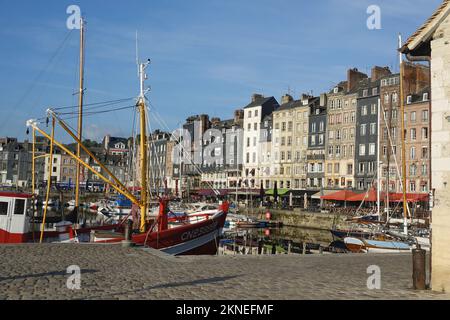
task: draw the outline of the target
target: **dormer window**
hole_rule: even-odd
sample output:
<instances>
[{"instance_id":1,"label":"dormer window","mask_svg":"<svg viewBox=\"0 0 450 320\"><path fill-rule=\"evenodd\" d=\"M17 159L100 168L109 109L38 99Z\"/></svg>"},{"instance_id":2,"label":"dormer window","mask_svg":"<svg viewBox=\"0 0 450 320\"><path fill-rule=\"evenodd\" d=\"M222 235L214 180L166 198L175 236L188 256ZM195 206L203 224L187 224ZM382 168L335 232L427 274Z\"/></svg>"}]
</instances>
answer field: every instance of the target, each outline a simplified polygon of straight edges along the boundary
<instances>
[{"instance_id":1,"label":"dormer window","mask_svg":"<svg viewBox=\"0 0 450 320\"><path fill-rule=\"evenodd\" d=\"M407 97L407 104L411 104L412 102L412 97L413 96L409 95Z\"/></svg>"},{"instance_id":2,"label":"dormer window","mask_svg":"<svg viewBox=\"0 0 450 320\"><path fill-rule=\"evenodd\" d=\"M426 93L423 93L423 101L428 101L429 99L429 95L426 91Z\"/></svg>"},{"instance_id":3,"label":"dormer window","mask_svg":"<svg viewBox=\"0 0 450 320\"><path fill-rule=\"evenodd\" d=\"M335 87L333 91L333 93L338 93L339 89L338 87Z\"/></svg>"},{"instance_id":4,"label":"dormer window","mask_svg":"<svg viewBox=\"0 0 450 320\"><path fill-rule=\"evenodd\" d=\"M367 97L368 95L368 89L364 89L363 92L363 97Z\"/></svg>"},{"instance_id":5,"label":"dormer window","mask_svg":"<svg viewBox=\"0 0 450 320\"><path fill-rule=\"evenodd\" d=\"M318 115L320 114L320 109L316 109L315 114Z\"/></svg>"}]
</instances>

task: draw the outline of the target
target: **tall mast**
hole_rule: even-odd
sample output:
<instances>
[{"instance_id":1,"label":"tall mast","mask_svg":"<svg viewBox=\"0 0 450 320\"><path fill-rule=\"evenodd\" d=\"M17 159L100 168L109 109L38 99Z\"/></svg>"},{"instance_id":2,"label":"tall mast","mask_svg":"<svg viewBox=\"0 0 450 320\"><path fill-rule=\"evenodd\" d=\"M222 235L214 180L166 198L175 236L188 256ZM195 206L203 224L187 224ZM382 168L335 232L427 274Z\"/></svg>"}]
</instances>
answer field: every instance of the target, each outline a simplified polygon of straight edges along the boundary
<instances>
[{"instance_id":1,"label":"tall mast","mask_svg":"<svg viewBox=\"0 0 450 320\"><path fill-rule=\"evenodd\" d=\"M381 171L380 150L380 121L381 117L380 104L380 98L378 98L377 107L377 112L378 116L377 123L377 208L378 220L382 219L381 218L380 213L380 201L381 181Z\"/></svg>"},{"instance_id":2,"label":"tall mast","mask_svg":"<svg viewBox=\"0 0 450 320\"><path fill-rule=\"evenodd\" d=\"M78 130L77 135L79 140L82 141L82 128L83 108L84 86L84 22L83 18L80 18L80 50L79 73L79 99L78 103L79 107L78 118ZM79 208L79 189L81 169L81 165L78 161L77 166L76 174L75 197L75 208ZM77 144L77 157L80 157L81 151L80 144Z\"/></svg>"},{"instance_id":3,"label":"tall mast","mask_svg":"<svg viewBox=\"0 0 450 320\"><path fill-rule=\"evenodd\" d=\"M144 83L147 77L145 73L145 70L151 61L149 60L145 63L141 63L139 66L140 92L138 103L138 105L140 116L140 156L141 178L141 206L140 229L141 233L146 231L145 220L147 214L148 202L147 177L147 139L146 126L147 122L146 115L145 92L144 87Z\"/></svg>"},{"instance_id":4,"label":"tall mast","mask_svg":"<svg viewBox=\"0 0 450 320\"><path fill-rule=\"evenodd\" d=\"M404 102L403 79L403 63L402 54L399 50L400 81L400 100L401 126L402 160L402 181L403 189L402 187L403 195L403 203L404 225L404 233L407 234L407 222L408 208L406 196L406 150L405 141L406 137L405 130ZM402 41L400 33L398 38L399 44L400 49L402 45Z\"/></svg>"}]
</instances>

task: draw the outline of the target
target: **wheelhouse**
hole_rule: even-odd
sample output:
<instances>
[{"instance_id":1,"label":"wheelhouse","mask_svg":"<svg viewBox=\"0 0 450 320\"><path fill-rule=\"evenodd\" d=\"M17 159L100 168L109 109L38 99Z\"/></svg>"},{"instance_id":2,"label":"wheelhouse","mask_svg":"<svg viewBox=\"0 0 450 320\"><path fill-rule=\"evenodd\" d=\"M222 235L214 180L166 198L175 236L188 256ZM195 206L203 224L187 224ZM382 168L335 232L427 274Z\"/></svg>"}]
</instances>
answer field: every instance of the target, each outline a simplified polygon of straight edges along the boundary
<instances>
[{"instance_id":1,"label":"wheelhouse","mask_svg":"<svg viewBox=\"0 0 450 320\"><path fill-rule=\"evenodd\" d=\"M7 192L0 192L0 243L22 243L26 242L29 231L29 221L32 198L31 194Z\"/></svg>"}]
</instances>

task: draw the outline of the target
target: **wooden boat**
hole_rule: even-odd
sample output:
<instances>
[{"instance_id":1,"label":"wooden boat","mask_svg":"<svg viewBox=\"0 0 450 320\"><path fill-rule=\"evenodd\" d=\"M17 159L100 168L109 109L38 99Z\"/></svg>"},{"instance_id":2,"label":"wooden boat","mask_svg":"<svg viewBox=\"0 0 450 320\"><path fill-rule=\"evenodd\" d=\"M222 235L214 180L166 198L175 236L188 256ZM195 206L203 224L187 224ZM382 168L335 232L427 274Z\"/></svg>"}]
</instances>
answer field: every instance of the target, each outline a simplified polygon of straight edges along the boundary
<instances>
[{"instance_id":1,"label":"wooden boat","mask_svg":"<svg viewBox=\"0 0 450 320\"><path fill-rule=\"evenodd\" d=\"M405 242L390 240L384 240L364 239L352 237L347 237L343 239L347 249L352 252L357 253L391 253L408 252L412 250L412 246Z\"/></svg>"}]
</instances>

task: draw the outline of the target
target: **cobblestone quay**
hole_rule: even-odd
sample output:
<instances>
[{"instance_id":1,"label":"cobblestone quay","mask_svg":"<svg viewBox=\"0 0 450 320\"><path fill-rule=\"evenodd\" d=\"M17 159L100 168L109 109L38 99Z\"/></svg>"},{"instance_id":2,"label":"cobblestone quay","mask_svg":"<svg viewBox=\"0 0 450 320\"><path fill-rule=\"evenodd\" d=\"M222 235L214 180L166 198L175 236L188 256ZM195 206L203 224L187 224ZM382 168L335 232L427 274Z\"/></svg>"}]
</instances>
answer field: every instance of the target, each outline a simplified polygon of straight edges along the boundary
<instances>
[{"instance_id":1,"label":"cobblestone quay","mask_svg":"<svg viewBox=\"0 0 450 320\"><path fill-rule=\"evenodd\" d=\"M164 255L155 250L132 248L123 248L119 245L67 244L50 244L38 245L29 244L0 246L0 299L272 299L450 299L449 295L427 291L412 291L412 259L410 254L354 255L350 254L336 255L217 256L175 257ZM372 265L380 266L381 273L381 289L369 290L367 286L368 273L367 268ZM66 287L70 276L67 272L67 267L77 265L81 270L80 290L71 290Z\"/></svg>"}]
</instances>

